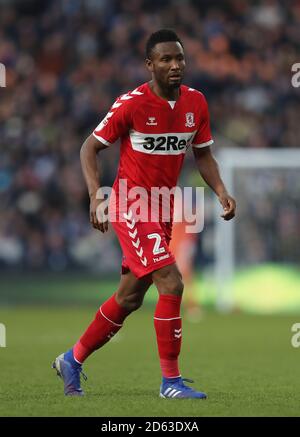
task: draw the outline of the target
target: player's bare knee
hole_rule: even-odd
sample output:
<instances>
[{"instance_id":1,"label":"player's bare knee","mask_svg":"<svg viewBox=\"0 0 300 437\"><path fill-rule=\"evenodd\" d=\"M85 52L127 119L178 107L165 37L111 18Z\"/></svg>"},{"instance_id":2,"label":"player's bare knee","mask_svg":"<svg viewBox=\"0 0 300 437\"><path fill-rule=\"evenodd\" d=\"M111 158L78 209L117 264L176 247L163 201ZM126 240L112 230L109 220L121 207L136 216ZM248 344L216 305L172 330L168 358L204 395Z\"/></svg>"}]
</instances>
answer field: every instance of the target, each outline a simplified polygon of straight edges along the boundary
<instances>
[{"instance_id":1,"label":"player's bare knee","mask_svg":"<svg viewBox=\"0 0 300 437\"><path fill-rule=\"evenodd\" d=\"M179 272L174 273L174 271L172 271L167 274L160 275L155 277L154 281L159 293L162 294L173 294L181 296L183 292L184 286L180 275Z\"/></svg>"},{"instance_id":2,"label":"player's bare knee","mask_svg":"<svg viewBox=\"0 0 300 437\"><path fill-rule=\"evenodd\" d=\"M184 286L184 285L180 277L176 278L175 278L164 284L159 291L162 294L172 294L180 296L183 294Z\"/></svg>"}]
</instances>

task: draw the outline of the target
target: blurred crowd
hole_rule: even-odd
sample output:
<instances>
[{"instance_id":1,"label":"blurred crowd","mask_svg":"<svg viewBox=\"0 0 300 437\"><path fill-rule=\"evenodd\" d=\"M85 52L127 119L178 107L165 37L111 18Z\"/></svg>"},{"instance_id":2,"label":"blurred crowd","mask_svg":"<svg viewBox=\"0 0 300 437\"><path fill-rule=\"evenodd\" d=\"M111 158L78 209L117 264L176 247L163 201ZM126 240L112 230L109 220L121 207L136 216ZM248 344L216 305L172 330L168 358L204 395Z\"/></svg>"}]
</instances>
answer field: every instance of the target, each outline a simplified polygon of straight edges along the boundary
<instances>
[{"instance_id":1,"label":"blurred crowd","mask_svg":"<svg viewBox=\"0 0 300 437\"><path fill-rule=\"evenodd\" d=\"M235 241L235 263L241 267L269 262L290 263L299 266L300 252L300 229L299 225L300 209L300 202L299 193L300 187L299 168L272 168L262 170L252 168L235 170L235 178L239 181L236 185L236 195L239 200L239 219L236 226Z\"/></svg>"},{"instance_id":2,"label":"blurred crowd","mask_svg":"<svg viewBox=\"0 0 300 437\"><path fill-rule=\"evenodd\" d=\"M80 168L79 155L81 144L103 117L117 96L149 80L144 64L144 48L147 37L154 31L164 27L174 28L183 41L187 60L185 83L204 92L209 103L212 129L217 149L228 146L254 148L299 147L300 130L299 115L300 111L299 92L291 86L291 66L299 61L300 31L300 0L260 0L255 1L239 0L165 0L60 0L26 1L0 0L0 62L6 66L6 88L0 88L0 146L1 150L0 171L0 268L43 269L62 270L72 267L83 267L108 272L119 269L120 253L112 233L96 238L88 220L88 199ZM102 180L103 185L112 185L118 161L119 152L117 145L103 153ZM191 153L187 155L186 168L194 170Z\"/></svg>"}]
</instances>

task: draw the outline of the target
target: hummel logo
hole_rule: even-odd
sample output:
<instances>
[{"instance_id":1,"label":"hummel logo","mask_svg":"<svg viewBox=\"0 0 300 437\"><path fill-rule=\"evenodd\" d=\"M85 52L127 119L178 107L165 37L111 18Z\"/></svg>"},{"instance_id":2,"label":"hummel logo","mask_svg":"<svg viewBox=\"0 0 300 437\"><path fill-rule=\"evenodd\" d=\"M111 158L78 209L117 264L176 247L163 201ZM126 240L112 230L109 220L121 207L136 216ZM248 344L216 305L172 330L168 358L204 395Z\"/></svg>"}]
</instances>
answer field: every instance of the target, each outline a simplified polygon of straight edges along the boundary
<instances>
[{"instance_id":1,"label":"hummel logo","mask_svg":"<svg viewBox=\"0 0 300 437\"><path fill-rule=\"evenodd\" d=\"M154 117L148 117L148 122L147 120L146 125L152 126L157 125L156 118Z\"/></svg>"}]
</instances>

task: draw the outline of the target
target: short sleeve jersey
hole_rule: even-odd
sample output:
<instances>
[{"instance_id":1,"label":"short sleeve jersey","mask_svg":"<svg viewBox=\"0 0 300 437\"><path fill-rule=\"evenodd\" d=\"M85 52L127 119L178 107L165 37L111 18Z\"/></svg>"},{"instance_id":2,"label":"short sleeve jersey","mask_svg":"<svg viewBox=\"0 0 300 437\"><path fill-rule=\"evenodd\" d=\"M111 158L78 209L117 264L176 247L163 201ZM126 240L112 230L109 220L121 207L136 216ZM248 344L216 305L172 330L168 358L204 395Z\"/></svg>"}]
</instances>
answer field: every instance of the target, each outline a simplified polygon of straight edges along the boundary
<instances>
[{"instance_id":1,"label":"short sleeve jersey","mask_svg":"<svg viewBox=\"0 0 300 437\"><path fill-rule=\"evenodd\" d=\"M208 146L213 143L211 135L207 102L203 94L195 89L181 85L179 98L173 104L155 94L147 82L132 91L120 96L114 103L106 116L96 128L93 133L96 138L107 146L111 146L120 137L121 143L120 159L118 173L114 185L115 189L119 179L126 179L128 188L142 187L150 191L152 187L166 187L170 189L176 185L186 151L191 146L199 148Z\"/></svg>"}]
</instances>

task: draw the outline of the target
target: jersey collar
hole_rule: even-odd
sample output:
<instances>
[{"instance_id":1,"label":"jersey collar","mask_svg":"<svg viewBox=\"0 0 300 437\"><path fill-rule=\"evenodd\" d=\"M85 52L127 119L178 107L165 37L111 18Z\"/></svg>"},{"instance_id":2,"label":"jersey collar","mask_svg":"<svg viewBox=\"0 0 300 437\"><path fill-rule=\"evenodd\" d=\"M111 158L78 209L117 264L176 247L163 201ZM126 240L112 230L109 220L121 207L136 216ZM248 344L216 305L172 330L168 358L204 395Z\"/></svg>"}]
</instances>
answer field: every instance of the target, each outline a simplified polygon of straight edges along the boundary
<instances>
[{"instance_id":1,"label":"jersey collar","mask_svg":"<svg viewBox=\"0 0 300 437\"><path fill-rule=\"evenodd\" d=\"M171 107L167 100L155 94L152 90L149 84L149 82L147 82L147 86L148 92L153 99L161 104L162 104L169 108L170 110L174 110L178 104L180 100L182 95L183 89L182 85L180 85L180 91L179 96L175 104L173 109Z\"/></svg>"}]
</instances>

